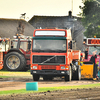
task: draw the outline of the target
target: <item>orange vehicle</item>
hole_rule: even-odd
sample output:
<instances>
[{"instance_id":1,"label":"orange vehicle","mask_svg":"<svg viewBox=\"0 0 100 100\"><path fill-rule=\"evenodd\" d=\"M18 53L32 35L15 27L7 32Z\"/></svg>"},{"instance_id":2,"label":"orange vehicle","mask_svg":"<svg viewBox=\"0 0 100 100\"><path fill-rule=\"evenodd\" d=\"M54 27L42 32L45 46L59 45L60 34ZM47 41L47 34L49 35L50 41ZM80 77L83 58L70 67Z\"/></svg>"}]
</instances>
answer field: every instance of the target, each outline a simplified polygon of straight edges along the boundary
<instances>
[{"instance_id":1,"label":"orange vehicle","mask_svg":"<svg viewBox=\"0 0 100 100\"><path fill-rule=\"evenodd\" d=\"M78 62L80 59L80 51L78 50L72 50L72 44L71 31L70 29L64 30L66 29L36 29L33 34L31 49L30 63L31 65L31 72L34 81L38 81L41 75L41 78L42 76L44 80L51 80L55 77L61 76L60 77L64 76L66 82L67 81L72 81L70 80L75 79L80 80L81 78L81 72L79 64L78 66Z\"/></svg>"}]
</instances>

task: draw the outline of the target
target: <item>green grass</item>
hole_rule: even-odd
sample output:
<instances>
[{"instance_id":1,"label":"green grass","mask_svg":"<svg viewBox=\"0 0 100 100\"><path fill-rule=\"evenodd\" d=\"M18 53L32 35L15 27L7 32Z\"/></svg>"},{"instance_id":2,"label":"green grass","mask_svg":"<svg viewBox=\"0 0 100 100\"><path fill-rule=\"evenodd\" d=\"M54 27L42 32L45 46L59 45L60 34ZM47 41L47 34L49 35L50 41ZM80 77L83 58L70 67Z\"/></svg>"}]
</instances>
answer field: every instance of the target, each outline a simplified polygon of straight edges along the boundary
<instances>
[{"instance_id":1,"label":"green grass","mask_svg":"<svg viewBox=\"0 0 100 100\"><path fill-rule=\"evenodd\" d=\"M0 78L10 78L12 76L1 76L0 74Z\"/></svg>"},{"instance_id":2,"label":"green grass","mask_svg":"<svg viewBox=\"0 0 100 100\"><path fill-rule=\"evenodd\" d=\"M28 93L33 93L46 92L49 90L50 91L60 90L73 89L78 89L76 88L80 89L87 88L92 88L99 87L100 89L100 83L98 83L94 84L83 85L73 86L67 86L53 87L43 87L38 89L38 91L26 91L26 89L14 90L4 91L0 91L0 95L4 95L15 94L22 94L25 93L23 94Z\"/></svg>"}]
</instances>

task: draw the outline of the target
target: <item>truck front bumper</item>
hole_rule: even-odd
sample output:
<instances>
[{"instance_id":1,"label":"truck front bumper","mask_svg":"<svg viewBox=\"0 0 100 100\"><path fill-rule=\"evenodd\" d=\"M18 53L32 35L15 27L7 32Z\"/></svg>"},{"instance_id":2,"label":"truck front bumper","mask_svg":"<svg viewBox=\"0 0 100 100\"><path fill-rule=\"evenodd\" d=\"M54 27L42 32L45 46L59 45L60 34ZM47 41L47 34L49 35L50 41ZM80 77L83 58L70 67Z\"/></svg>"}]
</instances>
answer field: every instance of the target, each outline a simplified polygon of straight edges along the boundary
<instances>
[{"instance_id":1,"label":"truck front bumper","mask_svg":"<svg viewBox=\"0 0 100 100\"><path fill-rule=\"evenodd\" d=\"M68 70L65 71L61 70L63 71L59 70L31 70L31 74L33 75L37 75L35 74L43 76L41 75L47 75L60 76L69 75L69 70L67 71Z\"/></svg>"}]
</instances>

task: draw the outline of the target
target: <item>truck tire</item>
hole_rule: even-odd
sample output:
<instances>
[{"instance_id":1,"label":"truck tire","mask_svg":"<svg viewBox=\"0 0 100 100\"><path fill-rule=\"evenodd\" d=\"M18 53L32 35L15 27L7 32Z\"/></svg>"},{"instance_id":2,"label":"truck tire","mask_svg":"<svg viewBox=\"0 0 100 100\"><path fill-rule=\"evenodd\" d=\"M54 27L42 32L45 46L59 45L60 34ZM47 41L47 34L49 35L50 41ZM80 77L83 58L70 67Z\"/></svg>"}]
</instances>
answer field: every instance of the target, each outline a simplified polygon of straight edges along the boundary
<instances>
[{"instance_id":1,"label":"truck tire","mask_svg":"<svg viewBox=\"0 0 100 100\"><path fill-rule=\"evenodd\" d=\"M24 69L26 66L26 61L25 57L21 54L17 52L11 52L7 54L4 59L4 68L9 71L24 71Z\"/></svg>"},{"instance_id":2,"label":"truck tire","mask_svg":"<svg viewBox=\"0 0 100 100\"><path fill-rule=\"evenodd\" d=\"M77 71L76 75L77 73L77 80L81 80L81 70L80 66L78 66Z\"/></svg>"},{"instance_id":3,"label":"truck tire","mask_svg":"<svg viewBox=\"0 0 100 100\"><path fill-rule=\"evenodd\" d=\"M38 81L40 77L39 75L33 75L33 81Z\"/></svg>"},{"instance_id":4,"label":"truck tire","mask_svg":"<svg viewBox=\"0 0 100 100\"><path fill-rule=\"evenodd\" d=\"M80 66L77 66L77 69L73 75L73 80L81 80L81 70Z\"/></svg>"},{"instance_id":5,"label":"truck tire","mask_svg":"<svg viewBox=\"0 0 100 100\"><path fill-rule=\"evenodd\" d=\"M70 65L69 73L70 74L65 76L65 81L71 81L72 77L72 70Z\"/></svg>"}]
</instances>

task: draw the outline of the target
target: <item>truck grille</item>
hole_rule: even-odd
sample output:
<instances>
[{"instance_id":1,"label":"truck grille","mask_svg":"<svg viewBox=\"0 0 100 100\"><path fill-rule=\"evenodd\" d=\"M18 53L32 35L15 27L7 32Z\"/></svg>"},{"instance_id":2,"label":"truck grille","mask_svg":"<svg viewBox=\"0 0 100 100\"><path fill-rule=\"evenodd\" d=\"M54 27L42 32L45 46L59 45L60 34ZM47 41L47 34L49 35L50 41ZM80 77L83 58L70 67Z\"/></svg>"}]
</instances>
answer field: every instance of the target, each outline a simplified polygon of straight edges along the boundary
<instances>
[{"instance_id":1,"label":"truck grille","mask_svg":"<svg viewBox=\"0 0 100 100\"><path fill-rule=\"evenodd\" d=\"M47 56L37 55L33 55L33 63L36 64L65 64L65 56Z\"/></svg>"},{"instance_id":2,"label":"truck grille","mask_svg":"<svg viewBox=\"0 0 100 100\"><path fill-rule=\"evenodd\" d=\"M56 68L56 66L49 66L45 65L47 66L43 65L41 67L42 70L46 69L50 69L55 70Z\"/></svg>"}]
</instances>

